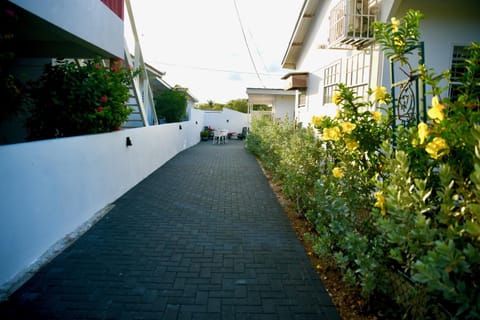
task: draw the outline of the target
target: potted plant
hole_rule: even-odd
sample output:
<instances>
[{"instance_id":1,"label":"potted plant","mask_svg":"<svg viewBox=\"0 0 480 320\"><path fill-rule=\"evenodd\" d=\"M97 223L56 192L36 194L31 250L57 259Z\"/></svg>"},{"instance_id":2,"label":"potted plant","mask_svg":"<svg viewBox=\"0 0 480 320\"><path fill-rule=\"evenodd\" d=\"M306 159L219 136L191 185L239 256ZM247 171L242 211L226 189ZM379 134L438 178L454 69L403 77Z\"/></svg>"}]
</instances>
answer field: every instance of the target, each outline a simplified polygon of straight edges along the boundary
<instances>
[{"instance_id":1,"label":"potted plant","mask_svg":"<svg viewBox=\"0 0 480 320\"><path fill-rule=\"evenodd\" d=\"M202 130L200 133L201 140L203 141L207 141L209 138L210 131L208 130Z\"/></svg>"}]
</instances>

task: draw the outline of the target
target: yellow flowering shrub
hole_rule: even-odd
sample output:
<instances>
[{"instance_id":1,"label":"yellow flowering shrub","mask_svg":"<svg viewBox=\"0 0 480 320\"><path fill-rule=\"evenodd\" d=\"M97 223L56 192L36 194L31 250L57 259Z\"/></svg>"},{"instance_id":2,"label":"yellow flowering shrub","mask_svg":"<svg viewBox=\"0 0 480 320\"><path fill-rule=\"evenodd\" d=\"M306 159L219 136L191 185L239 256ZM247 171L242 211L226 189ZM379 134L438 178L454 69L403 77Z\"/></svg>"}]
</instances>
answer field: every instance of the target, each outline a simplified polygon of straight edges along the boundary
<instances>
[{"instance_id":1,"label":"yellow flowering shrub","mask_svg":"<svg viewBox=\"0 0 480 320\"><path fill-rule=\"evenodd\" d=\"M356 124L352 123L348 121L346 122L341 122L340 125L342 129L342 132L346 134L351 134L354 129L356 128Z\"/></svg>"},{"instance_id":2,"label":"yellow flowering shrub","mask_svg":"<svg viewBox=\"0 0 480 320\"><path fill-rule=\"evenodd\" d=\"M344 173L342 169L338 167L334 167L336 168L333 168L332 173L335 178L339 179L344 177Z\"/></svg>"},{"instance_id":3,"label":"yellow flowering shrub","mask_svg":"<svg viewBox=\"0 0 480 320\"><path fill-rule=\"evenodd\" d=\"M444 139L440 137L434 137L433 140L426 145L425 150L433 159L438 159L448 154L449 152L449 147Z\"/></svg>"},{"instance_id":4,"label":"yellow flowering shrub","mask_svg":"<svg viewBox=\"0 0 480 320\"><path fill-rule=\"evenodd\" d=\"M343 100L340 92L338 91L334 91L332 97L332 101L335 105L339 105L342 101Z\"/></svg>"},{"instance_id":5,"label":"yellow flowering shrub","mask_svg":"<svg viewBox=\"0 0 480 320\"><path fill-rule=\"evenodd\" d=\"M398 32L399 30L399 26L401 22L400 20L395 17L392 17L391 20L392 31L394 32Z\"/></svg>"},{"instance_id":6,"label":"yellow flowering shrub","mask_svg":"<svg viewBox=\"0 0 480 320\"><path fill-rule=\"evenodd\" d=\"M385 198L382 192L375 192L374 195L376 199L376 201L374 205L374 207L379 208L381 211L382 216L384 216L386 215Z\"/></svg>"},{"instance_id":7,"label":"yellow flowering shrub","mask_svg":"<svg viewBox=\"0 0 480 320\"><path fill-rule=\"evenodd\" d=\"M444 118L444 111L445 107L443 104L439 103L438 97L434 96L432 99L432 106L428 111L427 113L428 117L436 122L441 122Z\"/></svg>"},{"instance_id":8,"label":"yellow flowering shrub","mask_svg":"<svg viewBox=\"0 0 480 320\"><path fill-rule=\"evenodd\" d=\"M374 122L380 123L382 120L382 113L378 111L372 111L371 114L372 118L376 121Z\"/></svg>"},{"instance_id":9,"label":"yellow flowering shrub","mask_svg":"<svg viewBox=\"0 0 480 320\"><path fill-rule=\"evenodd\" d=\"M331 140L332 141L336 141L340 139L340 133L341 135L340 128L338 127L334 127L330 128L324 128L322 138L323 136L323 140L327 141Z\"/></svg>"},{"instance_id":10,"label":"yellow flowering shrub","mask_svg":"<svg viewBox=\"0 0 480 320\"><path fill-rule=\"evenodd\" d=\"M347 140L346 143L346 147L349 151L353 151L357 150L359 146L359 142L354 140Z\"/></svg>"},{"instance_id":11,"label":"yellow flowering shrub","mask_svg":"<svg viewBox=\"0 0 480 320\"><path fill-rule=\"evenodd\" d=\"M420 144L424 144L424 143L428 137L429 133L429 129L427 124L423 122L422 121L419 125L418 123L418 136L420 140Z\"/></svg>"},{"instance_id":12,"label":"yellow flowering shrub","mask_svg":"<svg viewBox=\"0 0 480 320\"><path fill-rule=\"evenodd\" d=\"M374 91L375 97L375 98L378 102L382 104L386 104L389 99L389 95L388 95L386 87L380 86L378 87L376 87Z\"/></svg>"},{"instance_id":13,"label":"yellow flowering shrub","mask_svg":"<svg viewBox=\"0 0 480 320\"><path fill-rule=\"evenodd\" d=\"M324 118L325 117L319 116L313 116L311 120L312 125L315 127L321 126L322 122L323 124Z\"/></svg>"},{"instance_id":14,"label":"yellow flowering shrub","mask_svg":"<svg viewBox=\"0 0 480 320\"><path fill-rule=\"evenodd\" d=\"M378 103L392 101L384 89L369 90L369 98L366 102L356 95L352 89L340 84L334 96L334 103L340 106L336 117L312 118L312 124L323 133L317 145L294 129L280 130L275 123L272 129L253 129L246 142L250 150L256 150L252 146L260 143L262 159L275 174L275 178L286 183L281 187L296 201L295 194L305 194L304 201L300 211L314 227L315 233L306 235L312 242L315 253L332 257L343 272L345 282L355 286L366 299L383 294L406 300L401 306L391 306L397 310L403 310L405 319L437 319L438 304L448 313L442 318L475 319L480 313L478 298L480 294L480 167L480 89L480 44L474 44L471 50L473 58L469 58L458 101L452 101L444 97L438 85L442 79L430 75L420 67L418 71L434 96L428 116L424 123L409 123L409 127L397 127L393 146L389 112L372 111ZM405 48L416 44L419 39L418 22L422 14L410 10L403 19L392 19L390 24L378 24L375 29L379 44L386 47L387 56L408 63L408 57ZM395 287L400 277L392 276L392 272L400 272L410 279L405 297L397 297Z\"/></svg>"}]
</instances>

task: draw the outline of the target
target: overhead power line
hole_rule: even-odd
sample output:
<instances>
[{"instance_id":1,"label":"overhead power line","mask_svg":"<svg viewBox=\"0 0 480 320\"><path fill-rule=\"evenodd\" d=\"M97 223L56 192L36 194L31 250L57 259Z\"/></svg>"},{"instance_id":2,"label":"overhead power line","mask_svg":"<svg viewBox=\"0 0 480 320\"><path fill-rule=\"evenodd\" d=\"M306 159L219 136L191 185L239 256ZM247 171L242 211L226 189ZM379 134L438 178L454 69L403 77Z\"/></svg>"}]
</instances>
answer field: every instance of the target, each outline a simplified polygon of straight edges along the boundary
<instances>
[{"instance_id":1,"label":"overhead power line","mask_svg":"<svg viewBox=\"0 0 480 320\"><path fill-rule=\"evenodd\" d=\"M258 79L264 88L266 87L262 80L258 71L251 52L247 39L242 21L240 15L237 5L236 0L233 0L234 5L236 13L241 29L246 47L248 51L251 62L256 74Z\"/></svg>"},{"instance_id":2,"label":"overhead power line","mask_svg":"<svg viewBox=\"0 0 480 320\"><path fill-rule=\"evenodd\" d=\"M206 67L189 65L170 63L160 61L156 60L150 60L151 64L170 66L183 68L201 70L206 71L217 72L230 73L245 74L256 75L258 74L254 72L248 71L244 71L225 69ZM270 77L280 77L284 74L280 73L258 73L260 75Z\"/></svg>"}]
</instances>

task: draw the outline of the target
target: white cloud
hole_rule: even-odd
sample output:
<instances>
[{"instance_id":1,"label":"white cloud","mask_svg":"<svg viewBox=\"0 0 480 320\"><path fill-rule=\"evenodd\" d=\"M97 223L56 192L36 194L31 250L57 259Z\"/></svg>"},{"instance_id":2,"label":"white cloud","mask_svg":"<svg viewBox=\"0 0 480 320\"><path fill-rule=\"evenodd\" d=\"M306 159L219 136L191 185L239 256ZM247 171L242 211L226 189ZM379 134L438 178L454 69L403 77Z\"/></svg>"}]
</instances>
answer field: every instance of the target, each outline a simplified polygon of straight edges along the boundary
<instances>
[{"instance_id":1,"label":"white cloud","mask_svg":"<svg viewBox=\"0 0 480 320\"><path fill-rule=\"evenodd\" d=\"M213 100L217 102L226 102L233 99L246 97L246 88L267 86L282 87L281 74L285 72L280 65L297 18L303 0L236 0L252 55L260 74L277 73L275 76L261 75L263 83L259 81L254 71L236 14L233 0L177 0L173 1L159 0L131 0L138 32L145 60L159 69L167 72L165 80L171 84L180 84L189 88L196 97L202 102Z\"/></svg>"}]
</instances>

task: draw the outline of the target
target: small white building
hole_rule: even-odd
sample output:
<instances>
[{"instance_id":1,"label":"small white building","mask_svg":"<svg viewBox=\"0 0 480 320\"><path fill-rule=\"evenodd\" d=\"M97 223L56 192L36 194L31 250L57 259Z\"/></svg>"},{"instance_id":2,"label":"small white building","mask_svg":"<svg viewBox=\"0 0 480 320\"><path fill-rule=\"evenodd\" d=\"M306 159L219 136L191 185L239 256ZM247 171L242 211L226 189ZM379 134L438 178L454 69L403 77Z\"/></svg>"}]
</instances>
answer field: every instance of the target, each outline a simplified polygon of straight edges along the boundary
<instances>
[{"instance_id":1,"label":"small white building","mask_svg":"<svg viewBox=\"0 0 480 320\"><path fill-rule=\"evenodd\" d=\"M259 88L247 88L249 111L250 116L254 118L256 114L266 114L271 115L273 119L279 119L283 120L287 118L292 121L295 119L295 107L296 91L287 91L283 89ZM253 105L265 105L271 107L271 111L253 111Z\"/></svg>"}]
</instances>

